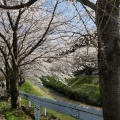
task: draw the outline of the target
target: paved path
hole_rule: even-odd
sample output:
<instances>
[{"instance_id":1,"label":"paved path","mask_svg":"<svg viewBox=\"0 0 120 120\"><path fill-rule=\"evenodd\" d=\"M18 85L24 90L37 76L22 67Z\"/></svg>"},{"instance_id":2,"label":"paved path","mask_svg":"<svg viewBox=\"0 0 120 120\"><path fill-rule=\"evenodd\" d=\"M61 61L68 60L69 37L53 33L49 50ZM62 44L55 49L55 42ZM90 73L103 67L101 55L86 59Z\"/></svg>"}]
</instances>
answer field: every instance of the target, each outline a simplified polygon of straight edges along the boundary
<instances>
[{"instance_id":1,"label":"paved path","mask_svg":"<svg viewBox=\"0 0 120 120\"><path fill-rule=\"evenodd\" d=\"M84 103L77 101L72 100L68 98L64 95L55 91L54 89L48 88L42 85L42 86L39 84L33 82L33 83L44 90L51 96L52 96L52 98L56 100L60 100L65 102L69 102L75 104L81 105L87 107L95 108L98 109L102 109L100 107L96 107L91 105L88 105Z\"/></svg>"}]
</instances>

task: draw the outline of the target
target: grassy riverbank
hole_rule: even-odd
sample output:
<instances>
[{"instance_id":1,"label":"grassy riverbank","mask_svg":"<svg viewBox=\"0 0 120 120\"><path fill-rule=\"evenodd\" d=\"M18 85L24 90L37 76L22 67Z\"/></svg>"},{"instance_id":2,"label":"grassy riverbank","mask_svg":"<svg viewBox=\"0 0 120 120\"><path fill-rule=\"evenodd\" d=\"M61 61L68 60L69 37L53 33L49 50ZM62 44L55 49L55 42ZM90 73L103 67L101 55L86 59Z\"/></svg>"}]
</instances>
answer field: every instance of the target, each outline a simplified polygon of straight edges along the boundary
<instances>
[{"instance_id":1,"label":"grassy riverbank","mask_svg":"<svg viewBox=\"0 0 120 120\"><path fill-rule=\"evenodd\" d=\"M47 86L52 88L57 91L58 91L63 94L65 93L67 96L68 97L71 95L70 99L71 98L74 96L76 98L74 99L79 101L80 98L80 102L82 99L84 103L89 103L89 101L93 101L91 102L96 105L97 102L99 106L100 101L99 90L98 82L98 78L95 76L88 77L86 76L79 76L74 78L68 79L65 81L69 84L67 86L63 84L57 80L52 77L47 77L47 80L45 77L41 80L45 81L43 83ZM2 101L0 101L0 112L2 112L8 120L23 120L21 119L30 120L34 120L33 110L33 106L30 110L31 111L26 111L23 109L19 108L16 110L11 110L10 107L10 99L8 102ZM26 81L20 88L20 91L26 92L32 94L39 96L45 97L53 99L51 95L47 92L46 91L45 89L41 88L38 87L31 82L30 81ZM48 118L58 118L55 120L73 120L75 119L68 116L58 113L54 111L50 110L47 109L47 117L42 116L42 119L40 120L48 120ZM22 104L27 105L27 103L26 101L22 101Z\"/></svg>"},{"instance_id":2,"label":"grassy riverbank","mask_svg":"<svg viewBox=\"0 0 120 120\"><path fill-rule=\"evenodd\" d=\"M10 107L10 99L8 102L2 101L0 101L0 111L4 114L7 119L8 120L23 120L21 119L26 120L34 120L33 110L33 106L30 110L25 110L21 108L19 108L15 110L11 110ZM26 81L20 88L20 91L25 92L39 96L50 98L52 99L52 95L51 97L44 89L38 87L31 82L30 81ZM47 117L42 116L44 115L40 116L43 118L40 120L49 120L47 119L52 120L54 119L59 120L74 120L74 118L72 118L66 115L62 114L59 113L54 111L50 110L47 109ZM22 105L23 103L26 107L27 103L26 101L22 101Z\"/></svg>"},{"instance_id":3,"label":"grassy riverbank","mask_svg":"<svg viewBox=\"0 0 120 120\"><path fill-rule=\"evenodd\" d=\"M96 76L79 76L69 79L68 79L65 81L69 84L66 85L61 82L60 81L55 79L54 77L46 76L47 77L42 77L41 79L43 83L46 87L49 87L53 89L58 92L63 94L69 98L74 100L83 102L87 104L97 106L101 106L100 97L99 85L98 81L98 77Z\"/></svg>"}]
</instances>

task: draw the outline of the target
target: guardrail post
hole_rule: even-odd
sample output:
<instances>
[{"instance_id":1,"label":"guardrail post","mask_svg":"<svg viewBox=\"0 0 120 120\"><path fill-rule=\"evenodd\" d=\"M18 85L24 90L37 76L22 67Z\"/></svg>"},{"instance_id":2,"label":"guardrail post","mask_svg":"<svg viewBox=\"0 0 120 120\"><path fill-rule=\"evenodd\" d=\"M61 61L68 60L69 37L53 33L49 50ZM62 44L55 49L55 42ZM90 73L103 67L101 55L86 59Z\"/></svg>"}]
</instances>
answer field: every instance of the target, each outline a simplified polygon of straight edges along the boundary
<instances>
[{"instance_id":1,"label":"guardrail post","mask_svg":"<svg viewBox=\"0 0 120 120\"><path fill-rule=\"evenodd\" d=\"M44 116L46 116L46 108L44 106L43 111Z\"/></svg>"},{"instance_id":2,"label":"guardrail post","mask_svg":"<svg viewBox=\"0 0 120 120\"><path fill-rule=\"evenodd\" d=\"M34 102L34 112L35 120L40 120L40 106L38 101L36 99Z\"/></svg>"},{"instance_id":3,"label":"guardrail post","mask_svg":"<svg viewBox=\"0 0 120 120\"><path fill-rule=\"evenodd\" d=\"M31 107L31 103L32 102L28 101L28 107Z\"/></svg>"},{"instance_id":4,"label":"guardrail post","mask_svg":"<svg viewBox=\"0 0 120 120\"><path fill-rule=\"evenodd\" d=\"M21 97L18 98L19 102L19 107L21 107Z\"/></svg>"}]
</instances>

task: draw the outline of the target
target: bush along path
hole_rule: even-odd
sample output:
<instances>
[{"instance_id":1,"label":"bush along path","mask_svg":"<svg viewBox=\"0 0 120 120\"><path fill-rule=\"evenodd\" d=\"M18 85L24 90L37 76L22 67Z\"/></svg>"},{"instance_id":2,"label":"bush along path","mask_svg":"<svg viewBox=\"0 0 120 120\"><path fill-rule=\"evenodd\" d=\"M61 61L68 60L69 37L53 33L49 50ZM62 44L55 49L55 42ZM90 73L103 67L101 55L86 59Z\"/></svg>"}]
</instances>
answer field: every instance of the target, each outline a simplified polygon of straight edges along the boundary
<instances>
[{"instance_id":1,"label":"bush along path","mask_svg":"<svg viewBox=\"0 0 120 120\"><path fill-rule=\"evenodd\" d=\"M79 102L83 102L83 103L95 106L99 106L99 107L101 106L100 95L98 82L98 78L96 77L87 77L89 76L79 77L80 76L67 80L68 81L68 85L66 85L59 81L54 78L54 77L47 76L45 77L40 78L42 81L44 85L45 86L49 88L51 88L55 90L56 92L61 93L67 97L68 98Z\"/></svg>"}]
</instances>

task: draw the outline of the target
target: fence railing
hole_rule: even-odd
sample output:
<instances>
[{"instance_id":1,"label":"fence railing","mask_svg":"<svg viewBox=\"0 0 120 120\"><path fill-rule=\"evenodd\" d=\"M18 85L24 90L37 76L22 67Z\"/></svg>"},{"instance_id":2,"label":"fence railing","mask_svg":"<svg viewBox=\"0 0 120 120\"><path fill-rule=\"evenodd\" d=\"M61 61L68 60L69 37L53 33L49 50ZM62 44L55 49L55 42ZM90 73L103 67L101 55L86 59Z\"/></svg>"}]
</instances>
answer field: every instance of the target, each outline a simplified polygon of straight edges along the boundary
<instances>
[{"instance_id":1,"label":"fence railing","mask_svg":"<svg viewBox=\"0 0 120 120\"><path fill-rule=\"evenodd\" d=\"M76 119L77 120L103 120L103 116L102 111L101 109L92 108L90 107L86 107L81 105L73 104L66 102L59 101L55 100L48 99L46 98L40 97L26 93L19 92L21 93L19 93L20 107L21 105L21 98L23 99L27 99L29 104L29 106L31 106L31 102L35 103L34 104L34 112L35 120L40 120L40 106L43 106L44 108L44 115L46 115L46 108L62 113L72 117Z\"/></svg>"}]
</instances>

